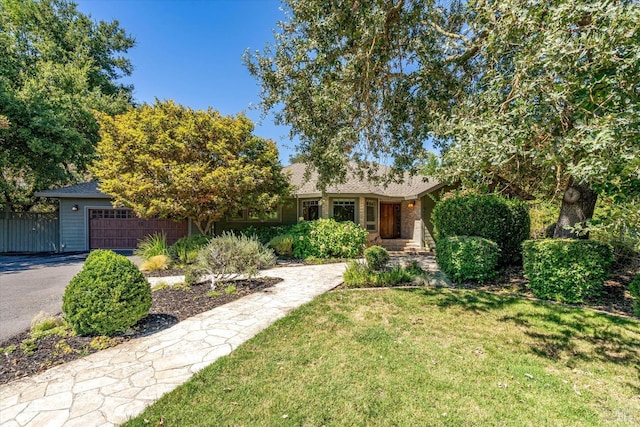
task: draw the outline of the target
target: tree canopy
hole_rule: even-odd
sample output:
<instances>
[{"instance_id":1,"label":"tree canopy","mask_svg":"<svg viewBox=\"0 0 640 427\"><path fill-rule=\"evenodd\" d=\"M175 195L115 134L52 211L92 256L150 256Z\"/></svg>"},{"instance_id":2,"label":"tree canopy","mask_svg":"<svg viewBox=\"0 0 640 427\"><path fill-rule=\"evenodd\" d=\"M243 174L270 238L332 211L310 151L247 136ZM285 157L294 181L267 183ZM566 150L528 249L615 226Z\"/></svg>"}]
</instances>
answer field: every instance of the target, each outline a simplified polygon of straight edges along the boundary
<instances>
[{"instance_id":1,"label":"tree canopy","mask_svg":"<svg viewBox=\"0 0 640 427\"><path fill-rule=\"evenodd\" d=\"M77 10L76 5L65 0L1 0L0 5L0 184L0 204L30 204L35 191L63 185L84 178L87 165L93 157L98 139L98 125L92 113L93 109L111 114L122 112L130 105L132 88L119 83L118 79L131 73L131 62L123 56L135 43L116 22L95 22Z\"/></svg>"},{"instance_id":2,"label":"tree canopy","mask_svg":"<svg viewBox=\"0 0 640 427\"><path fill-rule=\"evenodd\" d=\"M262 85L262 105L265 111L275 110L278 122L289 125L300 141L298 149L318 171L323 185L342 177L347 161L392 161L396 171L418 167L427 158L426 143L433 142L440 150L437 172L440 180L461 180L469 186L505 186L522 195L564 197L559 224L571 226L591 217L598 193L636 198L640 191L640 7L637 1L595 1L589 0L538 2L472 0L451 2L447 8L435 0L303 0L287 0L286 17L275 34L275 41L261 52L246 53L248 68Z\"/></svg>"},{"instance_id":3,"label":"tree canopy","mask_svg":"<svg viewBox=\"0 0 640 427\"><path fill-rule=\"evenodd\" d=\"M186 108L171 101L156 101L155 105L143 105L138 108L130 108L126 113L112 117L104 113L98 116L102 138L98 145L98 159L91 171L100 182L100 190L114 198L114 204L132 208L143 217L157 216L174 219L190 218L203 234L210 234L214 222L245 208L257 213L266 213L276 208L290 192L288 178L283 174L275 142L253 135L253 122L243 115L225 116L211 109L205 111Z\"/></svg>"}]
</instances>

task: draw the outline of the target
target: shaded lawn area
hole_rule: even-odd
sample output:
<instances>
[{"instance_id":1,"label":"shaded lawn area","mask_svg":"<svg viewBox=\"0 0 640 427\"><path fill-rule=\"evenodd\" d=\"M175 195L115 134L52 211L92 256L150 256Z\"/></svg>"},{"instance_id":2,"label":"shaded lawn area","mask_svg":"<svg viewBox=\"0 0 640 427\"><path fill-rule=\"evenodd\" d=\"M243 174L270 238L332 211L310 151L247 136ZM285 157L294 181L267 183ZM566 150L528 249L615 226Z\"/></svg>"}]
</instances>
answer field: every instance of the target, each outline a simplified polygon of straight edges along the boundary
<instances>
[{"instance_id":1,"label":"shaded lawn area","mask_svg":"<svg viewBox=\"0 0 640 427\"><path fill-rule=\"evenodd\" d=\"M246 426L263 425L382 425L521 425L525 426L636 425L640 424L640 322L584 310L473 291L454 291L442 289L394 289L367 291L342 290L326 294L284 318L159 401L127 426L227 425Z\"/></svg>"}]
</instances>

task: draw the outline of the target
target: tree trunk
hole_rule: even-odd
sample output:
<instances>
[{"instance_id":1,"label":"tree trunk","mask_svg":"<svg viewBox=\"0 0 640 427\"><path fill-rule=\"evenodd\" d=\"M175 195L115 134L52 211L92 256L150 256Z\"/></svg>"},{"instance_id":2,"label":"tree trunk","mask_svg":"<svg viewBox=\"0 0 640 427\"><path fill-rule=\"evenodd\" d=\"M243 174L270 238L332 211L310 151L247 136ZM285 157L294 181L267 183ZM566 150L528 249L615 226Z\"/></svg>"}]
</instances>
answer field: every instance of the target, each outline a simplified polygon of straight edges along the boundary
<instances>
[{"instance_id":1,"label":"tree trunk","mask_svg":"<svg viewBox=\"0 0 640 427\"><path fill-rule=\"evenodd\" d=\"M593 217L594 210L597 199L597 193L590 189L588 183L576 183L572 176L567 186L562 202L559 218L554 231L553 238L575 238L588 239L588 233L581 233L564 228L567 226L572 227L585 227L587 220Z\"/></svg>"}]
</instances>

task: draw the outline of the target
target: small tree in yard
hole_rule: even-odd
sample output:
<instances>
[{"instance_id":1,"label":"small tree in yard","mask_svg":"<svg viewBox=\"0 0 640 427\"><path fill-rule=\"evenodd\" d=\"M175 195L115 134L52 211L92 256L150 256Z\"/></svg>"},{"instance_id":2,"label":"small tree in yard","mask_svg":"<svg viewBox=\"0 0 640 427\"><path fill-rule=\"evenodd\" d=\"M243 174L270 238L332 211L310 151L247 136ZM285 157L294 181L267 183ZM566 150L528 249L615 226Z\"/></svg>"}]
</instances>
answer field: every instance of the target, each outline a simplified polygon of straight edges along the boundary
<instances>
[{"instance_id":1,"label":"small tree in yard","mask_svg":"<svg viewBox=\"0 0 640 427\"><path fill-rule=\"evenodd\" d=\"M243 115L223 116L215 110L197 111L176 104L172 101L158 101L154 104L129 109L125 114L113 117L98 113L102 139L98 145L99 158L95 163L92 171L100 181L100 190L114 198L114 204L130 207L143 217L189 218L204 235L211 233L214 222L244 207L260 214L276 208L289 193L289 184L278 158L278 152L274 142L253 135L253 123Z\"/></svg>"}]
</instances>

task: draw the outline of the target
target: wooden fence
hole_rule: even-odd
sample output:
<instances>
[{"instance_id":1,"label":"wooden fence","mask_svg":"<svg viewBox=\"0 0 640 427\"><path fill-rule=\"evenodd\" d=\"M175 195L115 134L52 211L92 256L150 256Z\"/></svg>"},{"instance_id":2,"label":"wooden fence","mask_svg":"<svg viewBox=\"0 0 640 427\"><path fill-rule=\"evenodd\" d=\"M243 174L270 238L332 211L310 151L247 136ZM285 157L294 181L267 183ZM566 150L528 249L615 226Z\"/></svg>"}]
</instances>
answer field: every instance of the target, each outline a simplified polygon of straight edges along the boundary
<instances>
[{"instance_id":1,"label":"wooden fence","mask_svg":"<svg viewBox=\"0 0 640 427\"><path fill-rule=\"evenodd\" d=\"M59 252L59 219L57 213L26 213L6 212L0 212L0 253L22 253L55 252Z\"/></svg>"}]
</instances>

